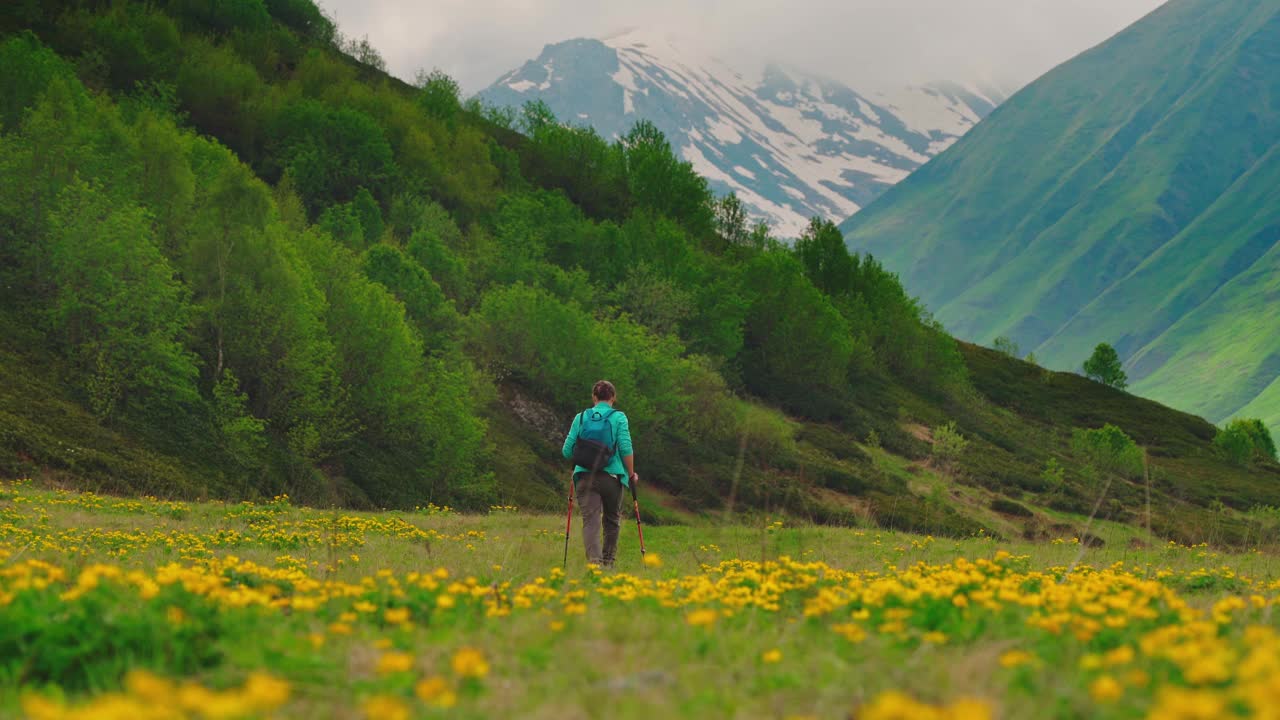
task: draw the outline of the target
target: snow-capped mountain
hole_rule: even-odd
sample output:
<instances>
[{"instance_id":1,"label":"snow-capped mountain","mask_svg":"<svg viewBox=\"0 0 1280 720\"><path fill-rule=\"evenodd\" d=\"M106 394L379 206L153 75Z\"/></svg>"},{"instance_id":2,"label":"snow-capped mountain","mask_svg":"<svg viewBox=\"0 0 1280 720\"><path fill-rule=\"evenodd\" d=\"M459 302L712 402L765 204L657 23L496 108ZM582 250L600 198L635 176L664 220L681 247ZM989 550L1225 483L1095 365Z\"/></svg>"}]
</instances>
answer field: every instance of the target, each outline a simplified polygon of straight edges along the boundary
<instances>
[{"instance_id":1,"label":"snow-capped mountain","mask_svg":"<svg viewBox=\"0 0 1280 720\"><path fill-rule=\"evenodd\" d=\"M718 193L736 192L755 217L768 221L781 236L795 237L814 214L838 221L850 216L955 141L1005 99L1006 93L995 88L942 84L904 88L895 92L862 94L838 82L781 65L733 66L715 57L692 52L670 36L633 30L600 39L576 39L546 46L538 58L507 74L479 94L491 104L517 107L532 99L543 99L562 122L591 125L605 138L623 136L638 119L650 119L666 134L673 147L701 173Z\"/></svg>"}]
</instances>

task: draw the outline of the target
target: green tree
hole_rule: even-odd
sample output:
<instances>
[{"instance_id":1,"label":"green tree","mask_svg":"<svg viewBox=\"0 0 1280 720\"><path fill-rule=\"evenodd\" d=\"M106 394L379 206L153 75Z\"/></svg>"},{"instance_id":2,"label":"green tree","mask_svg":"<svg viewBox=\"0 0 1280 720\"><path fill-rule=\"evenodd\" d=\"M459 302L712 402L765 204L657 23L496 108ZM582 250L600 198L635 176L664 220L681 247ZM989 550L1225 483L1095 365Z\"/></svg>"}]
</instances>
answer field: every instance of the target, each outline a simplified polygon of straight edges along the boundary
<instances>
[{"instance_id":1,"label":"green tree","mask_svg":"<svg viewBox=\"0 0 1280 720\"><path fill-rule=\"evenodd\" d=\"M440 278L440 284L446 295L461 305L471 302L474 292L472 272L466 261L452 250L437 233L430 229L424 229L415 233L410 240L406 249L409 255L426 270L433 278Z\"/></svg>"},{"instance_id":2,"label":"green tree","mask_svg":"<svg viewBox=\"0 0 1280 720\"><path fill-rule=\"evenodd\" d=\"M378 243L381 239L384 231L384 224L380 206L369 191L360 186L351 204L354 213L360 223L363 234L363 243L365 247Z\"/></svg>"},{"instance_id":3,"label":"green tree","mask_svg":"<svg viewBox=\"0 0 1280 720\"><path fill-rule=\"evenodd\" d=\"M398 248L380 244L372 247L363 255L362 264L366 276L388 289L404 304L406 313L421 336L427 353L440 354L451 348L453 335L460 322L454 306L431 276L429 272Z\"/></svg>"},{"instance_id":4,"label":"green tree","mask_svg":"<svg viewBox=\"0 0 1280 720\"><path fill-rule=\"evenodd\" d=\"M188 112L192 122L202 133L216 138L242 157L252 160L259 154L259 147L263 141L261 128L254 113L254 100L264 92L263 83L256 70L229 47L216 45L197 37L188 41L175 81L183 109Z\"/></svg>"},{"instance_id":5,"label":"green tree","mask_svg":"<svg viewBox=\"0 0 1280 720\"><path fill-rule=\"evenodd\" d=\"M265 0L266 9L273 17L304 36L326 45L334 40L336 30L334 24L312 0Z\"/></svg>"},{"instance_id":6,"label":"green tree","mask_svg":"<svg viewBox=\"0 0 1280 720\"><path fill-rule=\"evenodd\" d=\"M747 246L750 239L749 219L745 207L735 193L731 192L716 201L714 207L716 232L728 246Z\"/></svg>"},{"instance_id":7,"label":"green tree","mask_svg":"<svg viewBox=\"0 0 1280 720\"><path fill-rule=\"evenodd\" d=\"M547 291L518 283L511 286L494 289L486 293L468 321L468 341L475 356L484 359L490 372L499 382L510 379L529 387L545 389L561 406L572 407L580 398L582 377L609 377L625 388L632 380L624 370L624 359L618 355L600 327L586 311L576 304L556 297Z\"/></svg>"},{"instance_id":8,"label":"green tree","mask_svg":"<svg viewBox=\"0 0 1280 720\"><path fill-rule=\"evenodd\" d=\"M25 33L0 42L0 66L6 69L0 76L0 132L14 129L22 118L25 111L34 106L39 98L49 87L54 77L70 80L73 75L71 67L54 52L46 47L31 33Z\"/></svg>"},{"instance_id":9,"label":"green tree","mask_svg":"<svg viewBox=\"0 0 1280 720\"><path fill-rule=\"evenodd\" d=\"M851 291L857 262L850 255L844 241L843 235L835 224L820 217L814 217L795 243L794 250L805 270L808 278L821 290L829 296L840 297Z\"/></svg>"},{"instance_id":10,"label":"green tree","mask_svg":"<svg viewBox=\"0 0 1280 720\"><path fill-rule=\"evenodd\" d=\"M83 50L100 62L101 81L117 91L130 91L141 82L173 79L179 55L181 39L177 27L168 16L143 5L120 4L103 13L92 13L83 10L65 15L61 22L68 33L78 35Z\"/></svg>"},{"instance_id":11,"label":"green tree","mask_svg":"<svg viewBox=\"0 0 1280 720\"><path fill-rule=\"evenodd\" d=\"M441 70L435 68L430 72L419 71L415 79L415 86L419 88L418 102L430 115L447 122L454 122L462 109L461 99L461 89L458 83Z\"/></svg>"},{"instance_id":12,"label":"green tree","mask_svg":"<svg viewBox=\"0 0 1280 720\"><path fill-rule=\"evenodd\" d=\"M381 195L397 172L391 147L378 123L362 112L349 108L334 109L313 100L305 100L285 108L277 124L285 146L286 168L307 208L316 216L323 207L352 200L363 186L377 197Z\"/></svg>"},{"instance_id":13,"label":"green tree","mask_svg":"<svg viewBox=\"0 0 1280 720\"><path fill-rule=\"evenodd\" d=\"M744 332L744 375L749 388L761 396L790 400L815 401L844 387L854 345L844 318L806 277L802 265L788 252L766 252L750 260L743 278L744 286L752 291Z\"/></svg>"},{"instance_id":14,"label":"green tree","mask_svg":"<svg viewBox=\"0 0 1280 720\"><path fill-rule=\"evenodd\" d=\"M214 418L220 432L224 450L236 464L247 470L260 467L267 444L267 438L265 432L266 422L253 416L248 409L248 398L241 390L237 376L228 367L213 388Z\"/></svg>"},{"instance_id":15,"label":"green tree","mask_svg":"<svg viewBox=\"0 0 1280 720\"><path fill-rule=\"evenodd\" d=\"M1093 354L1083 365L1084 372L1087 377L1110 387L1123 390L1127 387L1127 376L1123 369L1118 355L1114 348L1106 343L1100 343L1094 350Z\"/></svg>"},{"instance_id":16,"label":"green tree","mask_svg":"<svg viewBox=\"0 0 1280 720\"><path fill-rule=\"evenodd\" d=\"M1017 343L1007 336L999 336L993 342L992 348L997 351L1010 357L1015 358L1019 357L1020 351Z\"/></svg>"},{"instance_id":17,"label":"green tree","mask_svg":"<svg viewBox=\"0 0 1280 720\"><path fill-rule=\"evenodd\" d=\"M171 12L185 20L195 29L209 31L220 34L228 34L237 30L264 30L270 21L270 16L263 0L168 0L168 6Z\"/></svg>"},{"instance_id":18,"label":"green tree","mask_svg":"<svg viewBox=\"0 0 1280 720\"><path fill-rule=\"evenodd\" d=\"M156 424L174 420L172 414L198 403L195 362L181 342L190 313L186 292L155 243L146 213L136 205L121 205L83 181L75 181L61 195L49 221L48 264L55 293L48 311L49 323L83 373L89 403L99 417L110 418L121 412L147 410Z\"/></svg>"},{"instance_id":19,"label":"green tree","mask_svg":"<svg viewBox=\"0 0 1280 720\"><path fill-rule=\"evenodd\" d=\"M352 441L349 460L354 478L374 502L391 505L419 504L429 497L445 497L453 484L471 486L485 474L484 423L466 400L479 387L467 364L459 358L424 362L423 340L406 318L405 306L384 287L365 276L356 257L325 234L311 231L300 237L302 252L315 273L324 278L325 321L334 345L337 367L352 418L359 424ZM405 474L404 467L414 467L418 475Z\"/></svg>"},{"instance_id":20,"label":"green tree","mask_svg":"<svg viewBox=\"0 0 1280 720\"><path fill-rule=\"evenodd\" d=\"M625 156L630 195L635 203L679 222L695 237L704 238L714 230L714 217L711 207L711 196L705 180L694 171L690 163L679 160L674 154L668 141L652 122L641 120L620 140Z\"/></svg>"},{"instance_id":21,"label":"green tree","mask_svg":"<svg viewBox=\"0 0 1280 720\"><path fill-rule=\"evenodd\" d=\"M622 283L616 286L610 295L612 302L640 323L659 334L677 334L681 325L693 312L693 295L673 281L657 273L646 263L632 268Z\"/></svg>"}]
</instances>

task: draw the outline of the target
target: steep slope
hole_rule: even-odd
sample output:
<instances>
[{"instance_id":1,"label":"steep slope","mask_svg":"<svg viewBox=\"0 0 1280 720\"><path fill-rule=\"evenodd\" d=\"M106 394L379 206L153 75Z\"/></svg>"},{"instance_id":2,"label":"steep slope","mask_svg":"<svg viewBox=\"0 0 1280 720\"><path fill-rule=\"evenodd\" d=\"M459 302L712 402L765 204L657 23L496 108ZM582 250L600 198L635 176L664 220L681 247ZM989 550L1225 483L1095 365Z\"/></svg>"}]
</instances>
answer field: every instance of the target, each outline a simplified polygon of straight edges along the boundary
<instances>
[{"instance_id":1,"label":"steep slope","mask_svg":"<svg viewBox=\"0 0 1280 720\"><path fill-rule=\"evenodd\" d=\"M771 65L748 69L693 52L671 37L634 30L602 39L577 39L547 46L540 56L496 81L479 96L493 105L518 107L533 99L543 99L563 122L592 126L606 139L624 135L638 119L652 120L719 193L735 191L755 216L768 221L784 236L795 236L814 214L836 219L850 216L950 144L1002 102L1006 94L997 88L966 87L953 83L907 88L887 94L861 94L843 84L795 69Z\"/></svg>"},{"instance_id":2,"label":"steep slope","mask_svg":"<svg viewBox=\"0 0 1280 720\"><path fill-rule=\"evenodd\" d=\"M1005 334L1054 368L1076 368L1097 341L1112 342L1124 357L1136 392L1220 420L1245 410L1276 418L1280 407L1250 405L1280 374L1277 316L1267 302L1272 253L1280 236L1280 157L1280 4L1239 1L1174 0L1106 43L1061 66L1015 96L955 146L844 225L850 246L877 254L959 336L985 343Z\"/></svg>"}]
</instances>

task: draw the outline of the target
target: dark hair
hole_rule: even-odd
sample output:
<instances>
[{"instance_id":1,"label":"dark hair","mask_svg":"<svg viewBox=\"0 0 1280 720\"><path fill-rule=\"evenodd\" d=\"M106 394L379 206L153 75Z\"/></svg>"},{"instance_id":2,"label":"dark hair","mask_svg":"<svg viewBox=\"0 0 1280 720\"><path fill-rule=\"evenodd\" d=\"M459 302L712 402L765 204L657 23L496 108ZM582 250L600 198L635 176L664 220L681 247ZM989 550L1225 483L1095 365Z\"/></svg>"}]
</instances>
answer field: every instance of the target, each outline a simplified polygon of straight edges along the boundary
<instances>
[{"instance_id":1,"label":"dark hair","mask_svg":"<svg viewBox=\"0 0 1280 720\"><path fill-rule=\"evenodd\" d=\"M604 401L609 401L616 397L616 390L613 384L606 380L600 380L593 387L592 394L597 400Z\"/></svg>"}]
</instances>

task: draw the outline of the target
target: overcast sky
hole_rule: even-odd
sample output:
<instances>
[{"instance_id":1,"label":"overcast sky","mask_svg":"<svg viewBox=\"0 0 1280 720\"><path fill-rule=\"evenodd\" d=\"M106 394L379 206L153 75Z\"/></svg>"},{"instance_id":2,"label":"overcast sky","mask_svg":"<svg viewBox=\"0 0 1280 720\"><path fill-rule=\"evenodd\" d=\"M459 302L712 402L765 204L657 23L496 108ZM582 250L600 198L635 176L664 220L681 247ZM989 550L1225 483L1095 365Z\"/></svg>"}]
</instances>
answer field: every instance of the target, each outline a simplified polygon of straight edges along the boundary
<instances>
[{"instance_id":1,"label":"overcast sky","mask_svg":"<svg viewBox=\"0 0 1280 720\"><path fill-rule=\"evenodd\" d=\"M789 0L655 0L620 2L613 0L319 0L347 37L367 37L381 52L393 73L410 80L418 69L441 68L458 80L468 94L477 91L539 53L543 45L577 37L599 37L633 25L698 39L699 50L787 63L866 89L937 80L995 80L1020 84L1031 80L1057 64L1102 41L1160 5L1164 0Z\"/></svg>"}]
</instances>

